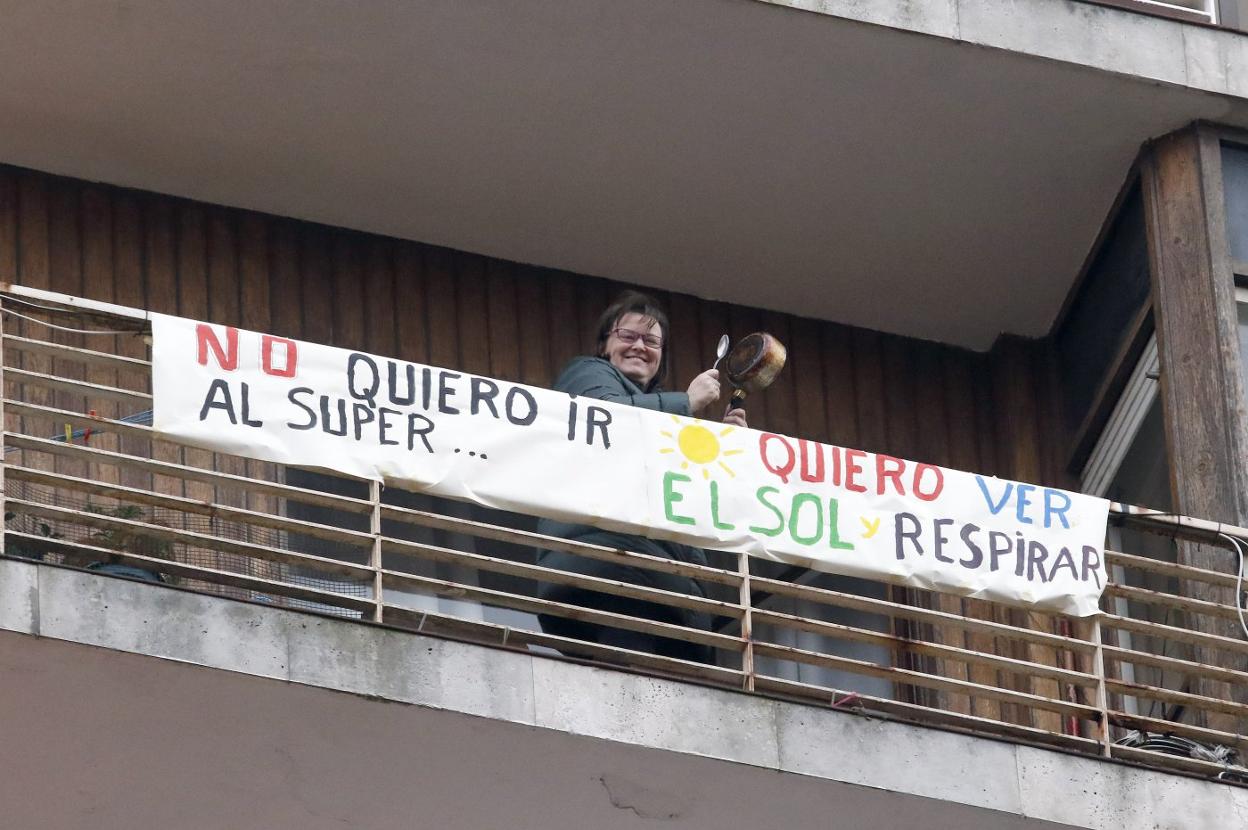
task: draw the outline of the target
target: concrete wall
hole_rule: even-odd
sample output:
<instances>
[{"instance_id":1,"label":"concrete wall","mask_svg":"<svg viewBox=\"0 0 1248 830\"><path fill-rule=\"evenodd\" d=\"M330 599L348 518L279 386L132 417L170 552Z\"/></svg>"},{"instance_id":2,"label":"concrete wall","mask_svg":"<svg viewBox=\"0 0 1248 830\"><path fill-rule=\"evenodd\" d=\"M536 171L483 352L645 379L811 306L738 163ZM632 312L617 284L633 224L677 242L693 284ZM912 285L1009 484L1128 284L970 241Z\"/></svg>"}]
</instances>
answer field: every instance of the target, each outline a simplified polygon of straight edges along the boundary
<instances>
[{"instance_id":1,"label":"concrete wall","mask_svg":"<svg viewBox=\"0 0 1248 830\"><path fill-rule=\"evenodd\" d=\"M288 708L298 717L266 739L288 757L323 759L322 767L363 752L378 769L421 755L480 771L478 782L500 775L546 811L536 827L615 826L578 813L552 818L550 803L574 805L594 764L611 770L590 778L607 794L603 816L619 813L674 810L687 827L735 826L732 811L765 808L776 827L827 827L827 813L808 813L811 803L847 811L853 828L897 827L1042 828L1059 824L1095 828L1203 828L1240 825L1248 816L1248 790L1103 761L536 656L434 639L357 622L338 620L18 561L0 560L0 632L0 673L5 679L0 721L10 726L0 746L0 804L27 803L20 789L81 776L81 789L66 788L55 827L99 826L89 807L114 778L96 766L96 756L144 757L147 793L186 785L177 772L207 753L192 740L163 734L162 724L213 724L212 731L246 742L275 730L265 706ZM413 780L411 797L466 800L461 815L506 808L485 789L471 799ZM264 757L231 759L230 787L273 773ZM157 810L138 792L114 816L146 826ZM753 807L735 805L731 795L705 796L726 775ZM92 737L127 712L147 727ZM209 802L188 826L217 826ZM445 735L412 745L409 729ZM341 826L303 817L288 826ZM328 724L345 717L350 723L327 739ZM404 725L378 732L374 724L394 717ZM290 798L280 786L265 798ZM457 827L488 820L482 813ZM49 696L73 701L57 707ZM202 775L224 775L216 766Z\"/></svg>"}]
</instances>

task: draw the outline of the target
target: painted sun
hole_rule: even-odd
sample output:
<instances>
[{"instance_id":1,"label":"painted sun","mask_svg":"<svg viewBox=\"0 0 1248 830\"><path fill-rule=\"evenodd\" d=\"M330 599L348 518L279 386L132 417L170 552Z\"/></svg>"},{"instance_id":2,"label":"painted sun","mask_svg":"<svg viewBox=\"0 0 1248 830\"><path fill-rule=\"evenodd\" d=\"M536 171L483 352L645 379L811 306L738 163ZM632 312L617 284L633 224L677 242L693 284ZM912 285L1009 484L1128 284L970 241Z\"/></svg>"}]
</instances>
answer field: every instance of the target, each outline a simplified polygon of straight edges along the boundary
<instances>
[{"instance_id":1,"label":"painted sun","mask_svg":"<svg viewBox=\"0 0 1248 830\"><path fill-rule=\"evenodd\" d=\"M674 446L660 448L659 452L663 454L679 453L682 457L681 470L687 470L692 465L700 467L704 479L710 479L712 467L717 466L731 477L735 477L736 473L723 459L730 456L741 454L744 450L736 449L722 449L721 440L737 429L731 425L716 432L704 423L687 421L673 414L672 418L678 428L673 432L660 429L660 434L673 441Z\"/></svg>"}]
</instances>

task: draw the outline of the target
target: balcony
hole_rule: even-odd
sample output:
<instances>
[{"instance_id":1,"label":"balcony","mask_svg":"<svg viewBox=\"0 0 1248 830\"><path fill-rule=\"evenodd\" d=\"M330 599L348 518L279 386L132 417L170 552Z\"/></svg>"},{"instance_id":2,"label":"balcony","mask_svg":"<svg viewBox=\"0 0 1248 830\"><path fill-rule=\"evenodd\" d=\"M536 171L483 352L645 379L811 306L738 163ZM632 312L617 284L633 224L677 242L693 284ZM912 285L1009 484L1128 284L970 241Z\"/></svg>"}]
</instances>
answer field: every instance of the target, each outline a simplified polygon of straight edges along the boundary
<instances>
[{"instance_id":1,"label":"balcony","mask_svg":"<svg viewBox=\"0 0 1248 830\"><path fill-rule=\"evenodd\" d=\"M153 583L150 592L171 589L483 645L562 659L906 723L931 726L1236 784L1248 784L1244 658L1248 644L1239 629L1235 545L1248 543L1248 530L1121 505L1112 508L1114 523L1161 541L1186 540L1222 549L1218 571L1179 566L1142 550L1107 553L1112 575L1099 616L1082 620L785 567L740 555L714 554L705 567L540 536L526 517L172 443L152 433L149 353L142 312L14 286L4 297L5 557ZM714 663L699 663L576 641L543 632L537 614L653 634L714 649ZM551 570L534 563L537 547L694 578L706 588L703 598ZM539 584L573 584L614 596L703 612L717 621L710 631L551 602L538 596ZM1191 597L1192 582L1221 590L1219 602Z\"/></svg>"}]
</instances>

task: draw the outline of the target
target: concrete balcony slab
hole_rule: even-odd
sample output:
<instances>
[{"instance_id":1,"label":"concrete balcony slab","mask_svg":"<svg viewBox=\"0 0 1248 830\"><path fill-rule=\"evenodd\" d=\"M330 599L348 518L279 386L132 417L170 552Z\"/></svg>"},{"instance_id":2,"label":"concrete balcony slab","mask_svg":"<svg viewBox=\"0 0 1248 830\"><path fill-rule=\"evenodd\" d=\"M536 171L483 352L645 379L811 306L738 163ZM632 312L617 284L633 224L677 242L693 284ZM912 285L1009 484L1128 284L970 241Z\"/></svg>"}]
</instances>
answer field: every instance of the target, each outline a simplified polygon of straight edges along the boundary
<instances>
[{"instance_id":1,"label":"concrete balcony slab","mask_svg":"<svg viewBox=\"0 0 1248 830\"><path fill-rule=\"evenodd\" d=\"M827 828L830 815L853 830L882 830L912 825L963 830L1048 830L1071 826L1111 830L1132 826L1174 830L1220 826L1248 815L1248 789L1022 745L528 654L438 639L361 623L15 560L0 560L0 668L6 683L0 706L7 732L0 746L2 816L22 827L181 826L335 827L353 821L369 827L409 826L414 810L436 827L626 828L641 820L675 821L692 830L770 823L791 828Z\"/></svg>"}]
</instances>

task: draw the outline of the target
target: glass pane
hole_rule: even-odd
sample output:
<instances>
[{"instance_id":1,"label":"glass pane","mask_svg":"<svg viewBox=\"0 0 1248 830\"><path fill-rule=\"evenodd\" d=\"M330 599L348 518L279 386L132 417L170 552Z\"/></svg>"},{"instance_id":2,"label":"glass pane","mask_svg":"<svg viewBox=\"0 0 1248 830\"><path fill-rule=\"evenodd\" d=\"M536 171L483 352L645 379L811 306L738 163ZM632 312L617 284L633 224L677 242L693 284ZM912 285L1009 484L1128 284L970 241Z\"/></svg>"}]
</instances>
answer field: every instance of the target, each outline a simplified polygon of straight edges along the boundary
<instances>
[{"instance_id":1,"label":"glass pane","mask_svg":"<svg viewBox=\"0 0 1248 830\"><path fill-rule=\"evenodd\" d=\"M1248 148L1227 144L1222 147L1223 172L1226 214L1226 227L1232 259L1238 262L1248 262Z\"/></svg>"},{"instance_id":2,"label":"glass pane","mask_svg":"<svg viewBox=\"0 0 1248 830\"><path fill-rule=\"evenodd\" d=\"M1112 368L1114 358L1131 329L1131 322L1148 301L1150 291L1148 258L1143 205L1140 188L1136 185L1125 199L1071 304L1068 315L1056 334L1055 343L1064 392L1065 420L1072 434L1082 424L1106 375Z\"/></svg>"},{"instance_id":3,"label":"glass pane","mask_svg":"<svg viewBox=\"0 0 1248 830\"><path fill-rule=\"evenodd\" d=\"M1238 328L1241 362L1241 376L1244 383L1244 388L1248 391L1248 303L1237 303L1238 321Z\"/></svg>"}]
</instances>

